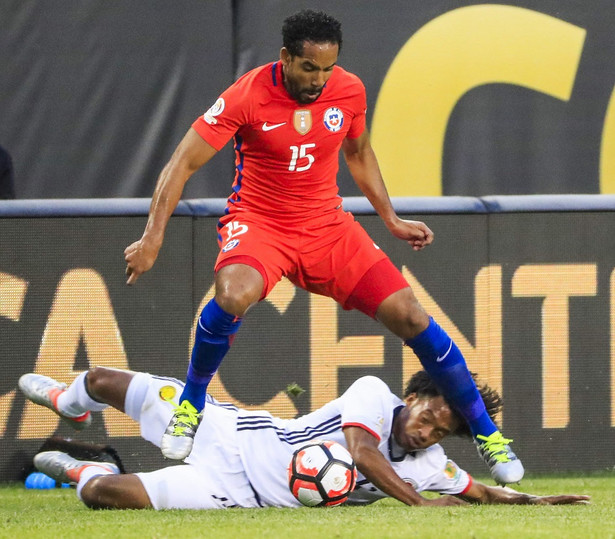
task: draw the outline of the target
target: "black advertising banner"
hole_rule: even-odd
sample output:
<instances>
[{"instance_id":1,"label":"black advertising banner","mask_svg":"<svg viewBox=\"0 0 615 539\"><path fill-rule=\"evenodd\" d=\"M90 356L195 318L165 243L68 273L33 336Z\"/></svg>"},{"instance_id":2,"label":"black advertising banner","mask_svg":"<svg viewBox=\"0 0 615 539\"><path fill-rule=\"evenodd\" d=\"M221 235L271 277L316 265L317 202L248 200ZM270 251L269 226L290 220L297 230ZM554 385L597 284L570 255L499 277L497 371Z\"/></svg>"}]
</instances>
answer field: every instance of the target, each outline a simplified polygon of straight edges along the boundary
<instances>
[{"instance_id":1,"label":"black advertising banner","mask_svg":"<svg viewBox=\"0 0 615 539\"><path fill-rule=\"evenodd\" d=\"M0 219L0 331L2 375L0 390L0 480L17 479L22 469L24 452L31 457L45 439L55 433L61 436L102 443L108 435L119 439L112 444L131 461L132 441L140 433L131 420L118 412L107 411L95 419L92 429L84 436L78 436L52 413L31 403L25 405L23 396L17 388L17 382L22 373L33 371L43 373L65 382L71 380L77 372L96 366L125 368L184 378L191 320L192 278L191 218L175 217L167 232L167 243L159 260L159 271L145 276L140 288L130 288L125 285L123 250L131 242L139 238L145 224L144 217L74 218L67 217L54 219ZM131 443L121 443L127 436Z\"/></svg>"},{"instance_id":2,"label":"black advertising banner","mask_svg":"<svg viewBox=\"0 0 615 539\"><path fill-rule=\"evenodd\" d=\"M421 201L410 201L408 216L425 221L435 231L435 244L418 254L391 236L376 215L358 215L358 219L402 272L422 304L457 342L471 369L503 394L505 405L500 421L529 472L593 471L613 466L612 446L615 441L615 267L611 254L615 249L614 204L610 197L595 197L596 206L572 211L574 197L564 199L569 211L549 211L546 202L536 209L504 207L498 202L475 199L482 211L456 213L451 205L439 211L420 210ZM41 217L0 217L0 337L2 378L0 395L0 480L16 480L45 439L53 434L115 446L130 471L148 470L164 464L157 449L139 439L135 424L111 410L96 415L92 429L75 433L44 408L26 403L16 387L20 375L33 370L68 383L79 371L101 365L185 378L195 320L212 293L213 267L217 255L215 214L200 212L196 203L194 215L173 216L158 263L132 287L125 286L123 248L140 235L146 220L143 216ZM412 352L376 322L359 313L345 311L328 298L309 294L284 280L248 314L210 389L214 397L246 408L265 409L285 418L307 413L339 395L358 377L369 373L381 377L398 394L406 379L421 366ZM486 473L470 441L454 439L444 442L452 458L473 473ZM295 384L306 391L295 397L287 389Z\"/></svg>"}]
</instances>

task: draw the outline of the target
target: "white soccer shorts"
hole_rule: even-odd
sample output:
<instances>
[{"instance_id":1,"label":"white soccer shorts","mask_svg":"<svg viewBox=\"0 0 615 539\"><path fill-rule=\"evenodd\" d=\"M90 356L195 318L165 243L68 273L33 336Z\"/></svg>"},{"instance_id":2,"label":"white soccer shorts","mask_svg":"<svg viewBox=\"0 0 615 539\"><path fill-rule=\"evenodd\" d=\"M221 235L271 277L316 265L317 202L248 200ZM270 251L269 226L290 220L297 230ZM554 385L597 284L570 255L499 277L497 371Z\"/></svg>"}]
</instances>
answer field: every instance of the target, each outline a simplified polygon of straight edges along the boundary
<instances>
[{"instance_id":1,"label":"white soccer shorts","mask_svg":"<svg viewBox=\"0 0 615 539\"><path fill-rule=\"evenodd\" d=\"M219 509L236 506L243 507L260 507L259 503L246 475L239 453L236 440L237 411L231 407L222 407L208 400L202 421L197 433L191 455L186 460L186 464L172 466L151 472L136 474L143 484L152 504L155 509ZM173 407L163 399L169 397L176 401L184 388L179 380L137 373L131 382L127 392L125 405L126 413L140 423L142 437L158 447L172 415Z\"/></svg>"}]
</instances>

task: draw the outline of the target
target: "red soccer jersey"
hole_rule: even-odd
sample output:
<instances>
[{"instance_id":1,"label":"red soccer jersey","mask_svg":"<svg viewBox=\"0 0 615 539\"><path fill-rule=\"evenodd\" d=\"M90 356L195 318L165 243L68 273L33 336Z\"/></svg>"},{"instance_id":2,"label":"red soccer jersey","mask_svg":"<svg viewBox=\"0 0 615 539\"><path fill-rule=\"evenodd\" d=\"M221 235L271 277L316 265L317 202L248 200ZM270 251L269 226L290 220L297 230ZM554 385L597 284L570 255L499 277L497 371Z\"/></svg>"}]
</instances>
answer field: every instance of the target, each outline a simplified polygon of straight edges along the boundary
<instances>
[{"instance_id":1,"label":"red soccer jersey","mask_svg":"<svg viewBox=\"0 0 615 539\"><path fill-rule=\"evenodd\" d=\"M311 218L333 211L340 203L336 178L340 146L345 137L355 138L361 135L365 127L366 96L364 86L358 77L336 66L321 94L314 103L301 104L291 98L284 86L282 76L282 64L278 61L257 68L247 73L226 90L209 110L194 122L193 127L205 141L219 150L234 136L236 156L236 174L229 200L228 213L246 210L272 218L281 218L287 223Z\"/></svg>"}]
</instances>

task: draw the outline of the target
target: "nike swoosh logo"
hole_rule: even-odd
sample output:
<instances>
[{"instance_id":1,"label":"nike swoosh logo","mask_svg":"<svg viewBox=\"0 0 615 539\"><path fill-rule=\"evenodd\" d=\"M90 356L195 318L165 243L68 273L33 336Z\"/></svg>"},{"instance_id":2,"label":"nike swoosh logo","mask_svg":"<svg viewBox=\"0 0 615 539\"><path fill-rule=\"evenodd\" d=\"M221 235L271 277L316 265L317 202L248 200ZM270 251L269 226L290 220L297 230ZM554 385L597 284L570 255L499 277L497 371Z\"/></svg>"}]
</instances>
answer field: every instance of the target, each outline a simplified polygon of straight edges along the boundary
<instances>
[{"instance_id":1,"label":"nike swoosh logo","mask_svg":"<svg viewBox=\"0 0 615 539\"><path fill-rule=\"evenodd\" d=\"M203 325L200 318L199 317L198 323L201 329L207 333L207 334L212 335L213 335L213 333L203 326Z\"/></svg>"},{"instance_id":2,"label":"nike swoosh logo","mask_svg":"<svg viewBox=\"0 0 615 539\"><path fill-rule=\"evenodd\" d=\"M436 362L440 362L442 361L447 357L450 352L451 351L453 342L452 339L451 339L448 350L446 352L443 356L440 356L436 358Z\"/></svg>"},{"instance_id":3,"label":"nike swoosh logo","mask_svg":"<svg viewBox=\"0 0 615 539\"><path fill-rule=\"evenodd\" d=\"M262 127L262 130L266 132L277 128L282 126L286 124L286 122L281 123L277 124L269 125L265 122Z\"/></svg>"}]
</instances>

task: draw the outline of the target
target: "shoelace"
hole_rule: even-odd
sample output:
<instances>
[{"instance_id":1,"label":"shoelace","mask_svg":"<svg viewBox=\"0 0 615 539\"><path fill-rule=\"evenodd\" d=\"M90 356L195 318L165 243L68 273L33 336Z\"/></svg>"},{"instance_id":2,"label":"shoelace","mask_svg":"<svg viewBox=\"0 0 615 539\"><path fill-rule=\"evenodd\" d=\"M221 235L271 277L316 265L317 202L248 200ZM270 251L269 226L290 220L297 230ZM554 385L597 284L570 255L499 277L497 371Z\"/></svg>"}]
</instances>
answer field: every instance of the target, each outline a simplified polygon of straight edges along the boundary
<instances>
[{"instance_id":1,"label":"shoelace","mask_svg":"<svg viewBox=\"0 0 615 539\"><path fill-rule=\"evenodd\" d=\"M475 437L483 442L480 445L481 449L488 453L490 457L494 459L498 462L509 462L510 460L506 446L514 441L513 440L504 438L500 432L498 437L492 439L492 436L487 437L482 435L478 435Z\"/></svg>"},{"instance_id":2,"label":"shoelace","mask_svg":"<svg viewBox=\"0 0 615 539\"><path fill-rule=\"evenodd\" d=\"M193 406L187 401L183 401L179 406L169 398L164 400L168 402L173 406L173 412L175 421L173 433L174 436L183 436L186 429L192 429L199 423L199 414Z\"/></svg>"}]
</instances>

